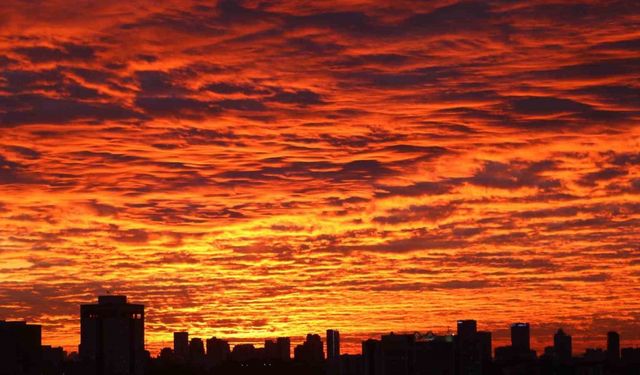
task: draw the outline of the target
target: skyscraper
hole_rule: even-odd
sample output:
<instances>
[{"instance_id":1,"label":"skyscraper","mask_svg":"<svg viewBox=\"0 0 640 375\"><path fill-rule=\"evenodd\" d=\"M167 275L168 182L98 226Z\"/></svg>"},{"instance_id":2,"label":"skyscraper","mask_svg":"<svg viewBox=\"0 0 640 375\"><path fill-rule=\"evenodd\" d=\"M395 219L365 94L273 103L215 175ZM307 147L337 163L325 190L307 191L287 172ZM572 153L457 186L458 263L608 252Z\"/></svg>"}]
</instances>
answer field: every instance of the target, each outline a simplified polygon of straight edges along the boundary
<instances>
[{"instance_id":1,"label":"skyscraper","mask_svg":"<svg viewBox=\"0 0 640 375\"><path fill-rule=\"evenodd\" d=\"M276 342L278 349L279 355L279 359L283 361L289 361L290 359L290 348L291 346L289 337L281 337L277 338Z\"/></svg>"},{"instance_id":2,"label":"skyscraper","mask_svg":"<svg viewBox=\"0 0 640 375\"><path fill-rule=\"evenodd\" d=\"M339 331L330 329L326 331L327 366L326 367L328 375L335 375L339 374L340 370L340 340Z\"/></svg>"},{"instance_id":3,"label":"skyscraper","mask_svg":"<svg viewBox=\"0 0 640 375\"><path fill-rule=\"evenodd\" d=\"M330 329L326 331L327 360L331 361L339 359L340 355L340 338L339 331Z\"/></svg>"},{"instance_id":4,"label":"skyscraper","mask_svg":"<svg viewBox=\"0 0 640 375\"><path fill-rule=\"evenodd\" d=\"M204 342L199 338L192 338L189 343L189 360L193 363L200 364L204 362L205 358L205 351Z\"/></svg>"},{"instance_id":5,"label":"skyscraper","mask_svg":"<svg viewBox=\"0 0 640 375\"><path fill-rule=\"evenodd\" d=\"M255 348L253 344L236 344L233 348L231 355L231 359L236 362L248 362L259 358L259 351Z\"/></svg>"},{"instance_id":6,"label":"skyscraper","mask_svg":"<svg viewBox=\"0 0 640 375\"><path fill-rule=\"evenodd\" d=\"M478 342L478 349L480 354L480 358L483 363L491 362L492 358L492 333L488 331L478 331L476 335Z\"/></svg>"},{"instance_id":7,"label":"skyscraper","mask_svg":"<svg viewBox=\"0 0 640 375\"><path fill-rule=\"evenodd\" d=\"M455 338L456 343L455 348L457 361L456 365L458 374L475 374L479 372L480 361L476 343L477 323L475 320L457 320L457 334Z\"/></svg>"},{"instance_id":8,"label":"skyscraper","mask_svg":"<svg viewBox=\"0 0 640 375\"><path fill-rule=\"evenodd\" d=\"M530 328L529 323L513 323L511 326L511 339L512 347L514 354L519 355L528 355L530 352Z\"/></svg>"},{"instance_id":9,"label":"skyscraper","mask_svg":"<svg viewBox=\"0 0 640 375\"><path fill-rule=\"evenodd\" d=\"M607 332L607 359L611 362L616 362L620 360L620 337L618 333L613 331Z\"/></svg>"},{"instance_id":10,"label":"skyscraper","mask_svg":"<svg viewBox=\"0 0 640 375\"><path fill-rule=\"evenodd\" d=\"M378 375L382 374L382 349L381 340L369 339L362 342L362 346L363 368L364 375Z\"/></svg>"},{"instance_id":11,"label":"skyscraper","mask_svg":"<svg viewBox=\"0 0 640 375\"><path fill-rule=\"evenodd\" d=\"M564 332L562 329L558 329L558 330L554 336L554 352L557 357L561 362L565 362L569 361L572 357L572 337Z\"/></svg>"},{"instance_id":12,"label":"skyscraper","mask_svg":"<svg viewBox=\"0 0 640 375\"><path fill-rule=\"evenodd\" d=\"M225 361L229 358L230 354L230 347L228 342L224 340L213 337L206 340L206 356L209 363L213 365L217 365Z\"/></svg>"},{"instance_id":13,"label":"skyscraper","mask_svg":"<svg viewBox=\"0 0 640 375\"><path fill-rule=\"evenodd\" d=\"M32 375L41 374L41 326L28 324L25 322L14 322L0 321L0 375Z\"/></svg>"},{"instance_id":14,"label":"skyscraper","mask_svg":"<svg viewBox=\"0 0 640 375\"><path fill-rule=\"evenodd\" d=\"M184 360L188 359L189 353L189 332L174 332L173 336L174 340L174 353L179 359Z\"/></svg>"},{"instance_id":15,"label":"skyscraper","mask_svg":"<svg viewBox=\"0 0 640 375\"><path fill-rule=\"evenodd\" d=\"M300 345L296 346L294 350L294 356L297 361L309 363L321 363L324 359L324 354L323 345L321 337L317 334L307 334L305 342Z\"/></svg>"},{"instance_id":16,"label":"skyscraper","mask_svg":"<svg viewBox=\"0 0 640 375\"><path fill-rule=\"evenodd\" d=\"M477 331L477 322L474 320L457 320L457 336L464 341L474 338Z\"/></svg>"},{"instance_id":17,"label":"skyscraper","mask_svg":"<svg viewBox=\"0 0 640 375\"><path fill-rule=\"evenodd\" d=\"M279 359L279 354L278 347L276 341L270 339L266 339L264 345L264 359L269 360L275 360Z\"/></svg>"},{"instance_id":18,"label":"skyscraper","mask_svg":"<svg viewBox=\"0 0 640 375\"><path fill-rule=\"evenodd\" d=\"M415 351L415 336L413 335L389 333L391 334L381 336L382 354L382 370L384 375L408 375L412 374L413 370Z\"/></svg>"},{"instance_id":19,"label":"skyscraper","mask_svg":"<svg viewBox=\"0 0 640 375\"><path fill-rule=\"evenodd\" d=\"M87 367L87 375L138 375L143 374L144 357L144 306L137 304L128 304L126 296L98 296L98 304L81 305L81 330L80 357Z\"/></svg>"}]
</instances>

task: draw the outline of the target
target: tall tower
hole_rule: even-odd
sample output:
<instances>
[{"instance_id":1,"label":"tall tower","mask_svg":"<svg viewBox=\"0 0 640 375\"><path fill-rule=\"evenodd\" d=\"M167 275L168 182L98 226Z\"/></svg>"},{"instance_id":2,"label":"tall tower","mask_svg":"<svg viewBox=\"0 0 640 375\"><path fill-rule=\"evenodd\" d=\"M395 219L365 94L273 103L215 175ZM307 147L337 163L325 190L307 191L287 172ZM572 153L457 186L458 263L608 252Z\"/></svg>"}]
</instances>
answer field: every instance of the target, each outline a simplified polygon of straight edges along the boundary
<instances>
[{"instance_id":1,"label":"tall tower","mask_svg":"<svg viewBox=\"0 0 640 375\"><path fill-rule=\"evenodd\" d=\"M98 304L81 305L81 327L80 356L82 360L87 366L87 375L142 375L144 363L144 306L139 304L128 304L126 296L98 296Z\"/></svg>"},{"instance_id":2,"label":"tall tower","mask_svg":"<svg viewBox=\"0 0 640 375\"><path fill-rule=\"evenodd\" d=\"M572 357L572 337L564 332L562 329L558 329L558 330L554 336L554 349L557 356L560 361L565 362L569 361Z\"/></svg>"},{"instance_id":3,"label":"tall tower","mask_svg":"<svg viewBox=\"0 0 640 375\"><path fill-rule=\"evenodd\" d=\"M174 332L173 336L174 342L174 354L181 360L186 361L189 356L189 333L185 331L180 332Z\"/></svg>"},{"instance_id":4,"label":"tall tower","mask_svg":"<svg viewBox=\"0 0 640 375\"><path fill-rule=\"evenodd\" d=\"M326 331L327 360L332 361L339 359L340 355L340 338L339 331L330 329Z\"/></svg>"},{"instance_id":5,"label":"tall tower","mask_svg":"<svg viewBox=\"0 0 640 375\"><path fill-rule=\"evenodd\" d=\"M513 323L511 326L511 339L512 347L515 353L528 355L530 351L530 328L529 323Z\"/></svg>"},{"instance_id":6,"label":"tall tower","mask_svg":"<svg viewBox=\"0 0 640 375\"><path fill-rule=\"evenodd\" d=\"M457 362L457 369L456 373L461 374L481 374L483 357L488 351L490 356L490 336L479 335L477 329L477 322L474 320L457 320L457 334L455 340L455 346ZM487 337L489 341L489 348L483 347L487 345ZM481 337L483 340L481 343Z\"/></svg>"},{"instance_id":7,"label":"tall tower","mask_svg":"<svg viewBox=\"0 0 640 375\"><path fill-rule=\"evenodd\" d=\"M613 331L607 332L607 359L612 362L616 362L620 360L620 337L618 333Z\"/></svg>"},{"instance_id":8,"label":"tall tower","mask_svg":"<svg viewBox=\"0 0 640 375\"><path fill-rule=\"evenodd\" d=\"M474 320L457 320L457 337L463 341L468 341L472 340L475 336L477 332L477 322Z\"/></svg>"},{"instance_id":9,"label":"tall tower","mask_svg":"<svg viewBox=\"0 0 640 375\"><path fill-rule=\"evenodd\" d=\"M279 355L279 359L283 361L289 361L290 359L290 349L291 345L289 337L279 337L276 342L278 349Z\"/></svg>"},{"instance_id":10,"label":"tall tower","mask_svg":"<svg viewBox=\"0 0 640 375\"><path fill-rule=\"evenodd\" d=\"M326 375L338 375L340 371L340 340L339 331L330 329L326 331L326 346L327 352Z\"/></svg>"}]
</instances>

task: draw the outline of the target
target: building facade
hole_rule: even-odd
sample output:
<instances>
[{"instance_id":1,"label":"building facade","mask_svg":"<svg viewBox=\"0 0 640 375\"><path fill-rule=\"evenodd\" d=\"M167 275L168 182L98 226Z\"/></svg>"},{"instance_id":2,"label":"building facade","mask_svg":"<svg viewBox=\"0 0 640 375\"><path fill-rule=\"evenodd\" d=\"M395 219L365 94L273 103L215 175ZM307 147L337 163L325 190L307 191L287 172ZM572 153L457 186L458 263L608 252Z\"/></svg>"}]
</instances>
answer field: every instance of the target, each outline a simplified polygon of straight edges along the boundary
<instances>
[{"instance_id":1,"label":"building facade","mask_svg":"<svg viewBox=\"0 0 640 375\"><path fill-rule=\"evenodd\" d=\"M144 345L144 305L127 303L127 296L98 296L98 304L91 304L81 305L81 340L79 350L81 360L85 366L87 375L142 375L144 371L145 350Z\"/></svg>"},{"instance_id":2,"label":"building facade","mask_svg":"<svg viewBox=\"0 0 640 375\"><path fill-rule=\"evenodd\" d=\"M41 348L41 326L29 324L25 322L14 322L0 321L0 375L37 375L41 374L42 355Z\"/></svg>"}]
</instances>

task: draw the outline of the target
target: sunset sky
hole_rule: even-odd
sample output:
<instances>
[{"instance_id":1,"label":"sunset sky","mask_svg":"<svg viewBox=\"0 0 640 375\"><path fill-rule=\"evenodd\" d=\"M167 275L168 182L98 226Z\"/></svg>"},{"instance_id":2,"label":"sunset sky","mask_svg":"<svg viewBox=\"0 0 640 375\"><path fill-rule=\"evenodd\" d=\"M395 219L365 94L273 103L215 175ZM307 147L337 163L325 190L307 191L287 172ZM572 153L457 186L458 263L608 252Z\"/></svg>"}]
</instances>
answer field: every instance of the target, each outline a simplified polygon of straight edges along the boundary
<instances>
[{"instance_id":1,"label":"sunset sky","mask_svg":"<svg viewBox=\"0 0 640 375\"><path fill-rule=\"evenodd\" d=\"M173 330L189 330L193 336L229 338L232 343L261 341L275 336L292 336L294 346L307 333L339 328L347 352L359 352L360 340L384 333L455 329L456 319L477 319L479 328L494 331L494 346L504 344L511 321L531 322L534 348L541 351L559 326L574 336L574 351L604 344L607 329L620 330L623 347L640 344L640 2L630 1L457 2L453 1L81 1L59 0L32 2L8 0L0 8L0 318L43 324L43 342L76 351L79 340L79 306L109 291L146 305L146 342L153 354L171 343Z\"/></svg>"}]
</instances>

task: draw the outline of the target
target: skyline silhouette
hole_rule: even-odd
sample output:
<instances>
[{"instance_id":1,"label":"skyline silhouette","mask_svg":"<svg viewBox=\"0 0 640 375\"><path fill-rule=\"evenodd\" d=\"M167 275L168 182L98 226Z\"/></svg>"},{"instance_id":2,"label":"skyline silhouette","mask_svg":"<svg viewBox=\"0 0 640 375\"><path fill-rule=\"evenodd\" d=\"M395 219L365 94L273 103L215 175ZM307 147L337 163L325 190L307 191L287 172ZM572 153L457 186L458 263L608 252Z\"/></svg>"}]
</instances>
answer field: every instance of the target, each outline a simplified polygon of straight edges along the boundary
<instances>
[{"instance_id":1,"label":"skyline silhouette","mask_svg":"<svg viewBox=\"0 0 640 375\"><path fill-rule=\"evenodd\" d=\"M171 349L180 355L187 356L189 352L191 340L195 338L201 340L204 352L205 342L209 347L209 339L213 339L212 349L216 347L216 341L225 342L231 351L235 345L276 344L274 340L292 338L281 336L275 331L271 336L254 340L250 342L243 340L234 341L220 336L195 335L187 331L172 331L165 334L172 337ZM80 312L81 319L78 319L79 328L87 323L82 322L90 319L104 307L108 310L116 308L124 313L127 319L139 320L143 325L145 320L144 305L130 303L126 296L109 294L99 296L97 304L82 304ZM381 333L377 336L388 334L395 335L414 335L420 339L424 339L430 335L439 335L443 337L457 335L463 337L485 332L489 333L489 347L496 343L490 330L478 330L477 320L471 319L456 320L457 330L447 329L447 332L436 333L432 330L427 330L422 333L417 330L409 330L396 332L390 331ZM544 348L536 348L530 345L536 335L532 333L531 324L526 322L513 322L508 324L509 339L498 341L502 344L509 342L520 351L529 352L544 353ZM567 347L570 353L576 354L575 348L592 349L572 340L572 335L566 333L564 328L560 323L553 336L543 337L550 345L544 346ZM333 356L338 356L346 352L341 347L344 343L344 335L348 330L326 329L326 335L327 341L331 336L332 349L326 346L329 342L324 342L323 358L330 359L329 353L337 353ZM604 335L596 340L606 344L607 351L619 353L614 359L619 360L621 336L617 331L605 330ZM322 340L318 334L313 332L299 336L295 336L301 345L310 340ZM141 324L139 333L140 337L140 342L145 343L144 334L144 326ZM28 323L24 320L10 321L0 320L4 323L17 324ZM30 326L42 327L46 332L46 326L32 322L28 322ZM291 346L290 353L294 354L292 342L288 342L286 346ZM76 352L80 345L80 335L79 342L71 352ZM55 343L49 342L49 346L60 346ZM357 352L346 351L347 354L356 354ZM366 337L361 343L374 337ZM634 340L626 340L632 344ZM155 354L161 354L159 349ZM533 332L537 328L533 325Z\"/></svg>"},{"instance_id":2,"label":"skyline silhouette","mask_svg":"<svg viewBox=\"0 0 640 375\"><path fill-rule=\"evenodd\" d=\"M194 374L281 374L298 373L336 375L467 375L511 374L536 374L543 373L572 374L576 371L596 371L610 375L635 374L640 371L640 347L627 347L622 344L619 332L609 331L606 336L606 348L588 348L582 353L574 353L572 336L559 327L551 343L540 354L531 348L531 325L525 322L515 322L510 325L510 345L494 346L491 332L479 330L477 320L457 320L455 332L450 331L445 334L425 333L390 333L361 341L360 353L342 353L340 330L327 329L325 337L310 332L298 345L288 337L267 338L262 347L244 343L231 344L223 338L217 337L204 338L191 336L187 331L173 332L173 346L163 348L156 356L145 349L145 305L130 303L125 295L98 296L97 303L80 305L80 343L78 352L66 353L60 348L42 344L42 326L22 322L0 321L0 375L40 375L44 374L95 375Z\"/></svg>"}]
</instances>

